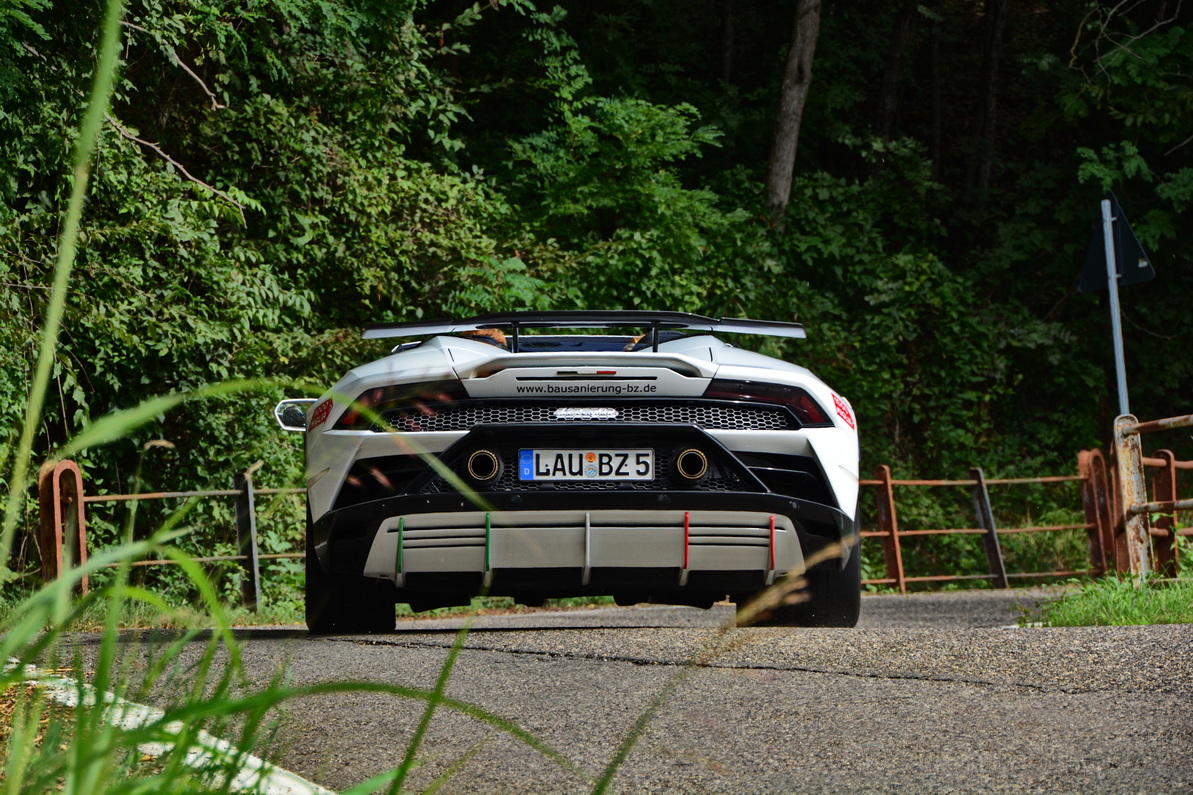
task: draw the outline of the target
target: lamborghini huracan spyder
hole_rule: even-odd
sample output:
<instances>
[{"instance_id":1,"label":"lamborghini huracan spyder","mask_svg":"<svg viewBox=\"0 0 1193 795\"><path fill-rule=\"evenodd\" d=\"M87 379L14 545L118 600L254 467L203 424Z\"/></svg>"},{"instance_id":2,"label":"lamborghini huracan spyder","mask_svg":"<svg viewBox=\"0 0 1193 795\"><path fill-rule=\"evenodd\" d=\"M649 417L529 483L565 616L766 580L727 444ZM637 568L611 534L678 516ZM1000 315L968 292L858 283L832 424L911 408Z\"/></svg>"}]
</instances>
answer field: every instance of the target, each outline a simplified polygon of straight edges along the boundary
<instances>
[{"instance_id":1,"label":"lamborghini huracan spyder","mask_svg":"<svg viewBox=\"0 0 1193 795\"><path fill-rule=\"evenodd\" d=\"M365 338L412 337L375 362L353 369L320 399L283 401L275 411L284 428L305 431L308 497L306 612L313 632L386 632L395 629L395 603L406 602L416 611L462 603L481 593L539 605L547 598L612 594L619 603L657 602L708 607L721 599L746 600L803 565L809 556L832 545L839 552L808 570L804 602L780 604L768 613L773 623L801 626L853 626L859 614L860 571L857 541L858 437L850 403L804 368L722 341L742 335L805 337L800 324L706 317L678 312L571 311L496 314L459 320L381 324L366 329Z\"/></svg>"}]
</instances>

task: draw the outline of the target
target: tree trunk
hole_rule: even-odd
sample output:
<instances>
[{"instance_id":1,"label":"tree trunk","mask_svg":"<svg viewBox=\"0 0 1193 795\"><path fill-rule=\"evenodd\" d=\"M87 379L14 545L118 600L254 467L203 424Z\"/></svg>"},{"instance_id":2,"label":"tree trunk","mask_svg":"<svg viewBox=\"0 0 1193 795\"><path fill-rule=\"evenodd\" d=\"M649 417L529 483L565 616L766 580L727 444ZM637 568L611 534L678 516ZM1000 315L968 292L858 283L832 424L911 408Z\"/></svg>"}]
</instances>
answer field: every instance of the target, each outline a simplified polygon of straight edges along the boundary
<instances>
[{"instance_id":1,"label":"tree trunk","mask_svg":"<svg viewBox=\"0 0 1193 795\"><path fill-rule=\"evenodd\" d=\"M983 56L983 77L982 104L977 122L968 172L969 197L971 201L982 201L988 193L994 157L999 73L1003 34L1005 28L1008 0L993 0L986 5L986 20L987 26Z\"/></svg>"},{"instance_id":2,"label":"tree trunk","mask_svg":"<svg viewBox=\"0 0 1193 795\"><path fill-rule=\"evenodd\" d=\"M939 19L933 19L930 36L931 126L931 141L932 181L940 180L942 155L942 85L940 69L940 23Z\"/></svg>"},{"instance_id":3,"label":"tree trunk","mask_svg":"<svg viewBox=\"0 0 1193 795\"><path fill-rule=\"evenodd\" d=\"M878 136L884 138L890 138L898 106L899 91L905 57L912 35L913 23L917 14L917 3L911 3L903 6L898 13L892 35L890 52L885 69L879 103Z\"/></svg>"},{"instance_id":4,"label":"tree trunk","mask_svg":"<svg viewBox=\"0 0 1193 795\"><path fill-rule=\"evenodd\" d=\"M812 66L819 30L821 10L821 0L797 0L793 36L784 72L767 177L766 190L768 206L773 217L778 218L784 213L789 199L802 117L812 76Z\"/></svg>"},{"instance_id":5,"label":"tree trunk","mask_svg":"<svg viewBox=\"0 0 1193 795\"><path fill-rule=\"evenodd\" d=\"M733 74L733 60L735 41L735 35L733 9L733 0L722 0L721 7L722 24L721 51L721 79L727 85L732 84Z\"/></svg>"}]
</instances>

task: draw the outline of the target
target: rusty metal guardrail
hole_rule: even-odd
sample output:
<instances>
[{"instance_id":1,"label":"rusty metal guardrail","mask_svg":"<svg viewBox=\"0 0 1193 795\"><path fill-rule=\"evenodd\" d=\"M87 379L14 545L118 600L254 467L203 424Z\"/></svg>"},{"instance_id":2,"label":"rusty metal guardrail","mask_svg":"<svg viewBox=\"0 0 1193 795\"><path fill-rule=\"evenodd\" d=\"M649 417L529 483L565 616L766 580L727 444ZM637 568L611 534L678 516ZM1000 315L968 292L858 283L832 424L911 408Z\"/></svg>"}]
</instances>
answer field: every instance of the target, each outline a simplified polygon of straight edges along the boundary
<instances>
[{"instance_id":1,"label":"rusty metal guardrail","mask_svg":"<svg viewBox=\"0 0 1193 795\"><path fill-rule=\"evenodd\" d=\"M234 489L99 495L85 496L81 471L73 461L46 462L39 475L39 534L43 580L49 582L61 574L68 558L75 567L87 561L86 506L90 504L234 496L239 555L195 557L195 562L241 562L246 570L241 593L243 604L254 611L259 605L261 560L305 558L305 553L278 553L261 555L258 550L255 496L306 493L303 488L256 488L252 476L264 463L258 461L242 473L234 476ZM133 566L174 565L175 560L142 560L131 562ZM80 588L85 594L89 586L88 578L84 577Z\"/></svg>"},{"instance_id":2,"label":"rusty metal guardrail","mask_svg":"<svg viewBox=\"0 0 1193 795\"><path fill-rule=\"evenodd\" d=\"M972 580L990 580L995 588L1008 588L1010 578L1034 578L1091 575L1098 576L1107 570L1101 541L1104 525L1096 513L1086 509L1086 522L1081 524L1002 528L996 526L988 490L989 486L1076 482L1083 482L1083 504L1098 506L1097 495L1086 497L1085 492L1095 480L1091 463L1077 476L987 479L980 468L971 468L968 479L948 480L893 479L888 465L881 465L875 470L874 478L860 481L862 486L876 488L878 530L861 531L862 538L881 538L886 577L863 580L865 584L891 585L906 594L908 583L949 582ZM1090 569L1040 572L1007 572L998 536L1009 534L1065 531L1086 530L1090 537L1091 564ZM902 538L940 535L981 535L989 573L974 575L939 575L907 576L903 563ZM899 525L894 493L894 487L966 487L970 489L979 528L946 528L902 529Z\"/></svg>"},{"instance_id":3,"label":"rusty metal guardrail","mask_svg":"<svg viewBox=\"0 0 1193 795\"><path fill-rule=\"evenodd\" d=\"M1101 576L1112 570L1118 573L1137 572L1140 550L1153 552L1156 559L1155 569L1165 576L1174 577L1179 570L1176 537L1193 537L1193 528L1177 528L1176 511L1193 511L1193 500L1178 498L1177 471L1193 471L1193 461L1178 461L1171 450L1158 450L1154 456L1140 456L1137 464L1131 463L1130 452L1117 454L1109 467L1102 451L1088 449L1078 454L1078 476L1001 479L982 479L980 469L972 469L968 480L895 480L886 466L877 467L874 478L860 483L876 488L878 530L863 531L862 536L882 539L886 577L865 580L866 584L891 585L906 593L907 583L990 580L995 587L1005 587L1007 579L1082 576ZM986 486L1061 482L1080 482L1085 523L1017 528L994 528ZM1003 534L1086 530L1090 564L1088 569L1040 572L1006 572L997 538ZM969 487L972 491L979 528L903 530L899 525L893 491L894 486L933 487ZM907 576L904 568L901 539L919 535L981 534L988 562L988 573L977 575ZM1142 473L1132 484L1131 499L1123 496L1121 468L1124 459L1141 474L1144 468L1156 469L1152 479L1153 501L1147 502ZM1193 415L1148 423L1125 422L1124 436L1193 425ZM1136 541L1137 551L1131 552L1128 516L1136 522L1136 539L1145 538L1151 543ZM1150 514L1160 514L1153 525L1140 532L1137 525L1148 522Z\"/></svg>"},{"instance_id":4,"label":"rusty metal guardrail","mask_svg":"<svg viewBox=\"0 0 1193 795\"><path fill-rule=\"evenodd\" d=\"M1148 502L1144 471L1146 463L1142 451L1141 434L1193 426L1193 414L1141 423L1134 415L1124 414L1116 418L1114 428L1118 498L1115 514L1126 542L1126 554L1131 574L1141 579L1154 572L1153 543L1157 546L1155 557L1160 561L1162 569L1172 571L1177 566L1175 540L1177 532L1173 516L1174 512L1193 510L1193 499L1179 500L1176 495L1175 470L1193 468L1193 462L1176 462L1170 451L1164 451L1151 462L1167 469L1171 474L1163 478L1158 487L1152 488L1156 500ZM1167 514L1167 521L1158 522L1156 527L1150 527L1150 514Z\"/></svg>"}]
</instances>

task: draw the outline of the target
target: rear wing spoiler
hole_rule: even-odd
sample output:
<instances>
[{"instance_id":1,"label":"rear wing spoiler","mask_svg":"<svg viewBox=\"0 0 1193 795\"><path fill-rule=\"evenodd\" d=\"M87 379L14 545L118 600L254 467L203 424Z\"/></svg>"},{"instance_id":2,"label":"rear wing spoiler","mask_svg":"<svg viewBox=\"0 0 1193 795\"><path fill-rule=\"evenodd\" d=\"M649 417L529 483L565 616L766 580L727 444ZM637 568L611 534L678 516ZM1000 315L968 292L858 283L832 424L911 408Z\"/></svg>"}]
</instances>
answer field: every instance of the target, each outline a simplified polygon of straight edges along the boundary
<instances>
[{"instance_id":1,"label":"rear wing spoiler","mask_svg":"<svg viewBox=\"0 0 1193 795\"><path fill-rule=\"evenodd\" d=\"M792 338L806 338L804 327L798 323L730 318L717 319L683 312L655 312L640 310L611 310L607 311L551 311L498 313L457 320L450 319L376 324L368 327L363 333L364 339L374 339L459 333L487 329L510 329L510 351L516 353L519 331L523 328L596 328L629 327L648 328L653 347L657 351L660 330L685 330L711 332L751 334Z\"/></svg>"}]
</instances>

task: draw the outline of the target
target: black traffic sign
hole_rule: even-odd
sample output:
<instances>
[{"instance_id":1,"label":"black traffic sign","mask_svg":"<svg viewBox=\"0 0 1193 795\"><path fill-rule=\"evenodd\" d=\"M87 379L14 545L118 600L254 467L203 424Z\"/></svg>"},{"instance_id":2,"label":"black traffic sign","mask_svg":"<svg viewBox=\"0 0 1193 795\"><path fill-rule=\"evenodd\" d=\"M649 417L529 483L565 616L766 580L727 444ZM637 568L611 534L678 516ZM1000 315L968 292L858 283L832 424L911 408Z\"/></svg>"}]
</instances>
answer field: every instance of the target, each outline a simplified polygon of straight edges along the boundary
<instances>
[{"instance_id":1,"label":"black traffic sign","mask_svg":"<svg viewBox=\"0 0 1193 795\"><path fill-rule=\"evenodd\" d=\"M1107 191L1103 199L1111 201L1111 215L1113 222L1114 257L1118 276L1117 282L1120 287L1148 281L1155 277L1155 271L1112 192ZM1079 292L1091 292L1108 287L1105 238L1101 213L1094 225L1079 285Z\"/></svg>"}]
</instances>

